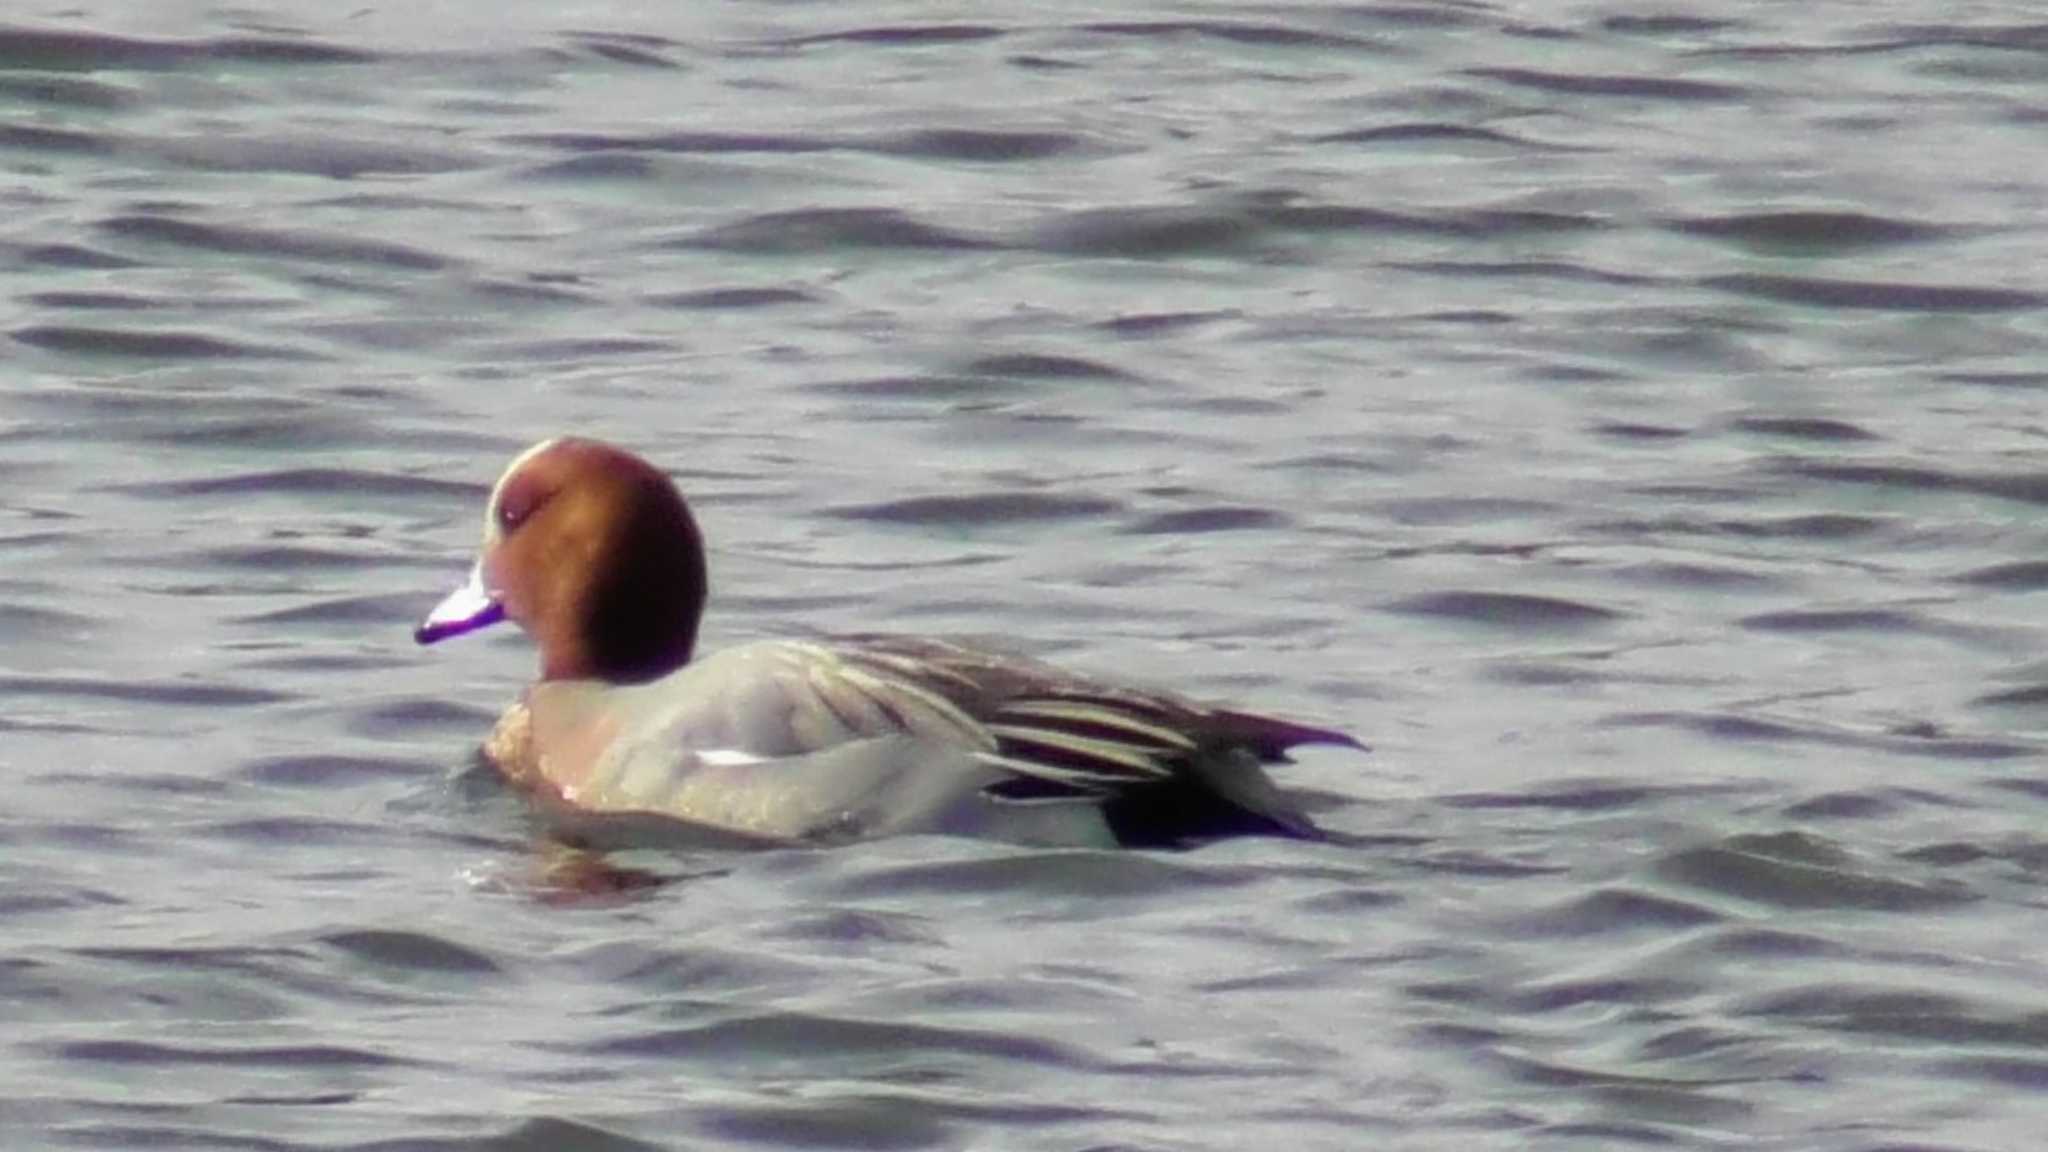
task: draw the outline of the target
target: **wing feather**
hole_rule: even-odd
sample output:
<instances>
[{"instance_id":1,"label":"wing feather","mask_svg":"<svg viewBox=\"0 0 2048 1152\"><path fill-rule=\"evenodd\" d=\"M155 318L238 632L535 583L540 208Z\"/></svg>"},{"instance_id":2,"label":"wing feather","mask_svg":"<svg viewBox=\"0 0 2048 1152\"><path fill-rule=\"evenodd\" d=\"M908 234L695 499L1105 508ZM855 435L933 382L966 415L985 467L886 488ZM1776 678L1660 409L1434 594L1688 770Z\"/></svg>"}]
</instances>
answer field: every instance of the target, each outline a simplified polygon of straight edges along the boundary
<instances>
[{"instance_id":1,"label":"wing feather","mask_svg":"<svg viewBox=\"0 0 2048 1152\"><path fill-rule=\"evenodd\" d=\"M939 640L869 635L833 645L805 645L819 675L860 693L896 729L912 735L963 741L978 760L1010 777L989 786L990 795L1023 803L1103 797L1180 779L1202 758L1248 753L1253 760L1284 760L1287 747L1307 742L1354 743L1343 734L1248 713L1211 708L1181 697L1101 683L1035 661Z\"/></svg>"},{"instance_id":2,"label":"wing feather","mask_svg":"<svg viewBox=\"0 0 2048 1152\"><path fill-rule=\"evenodd\" d=\"M1154 749L1193 752L1199 745L1184 733L1134 714L1129 710L1095 701L1065 697L1006 701L998 716L999 720L1021 719L1040 722L1079 735L1091 735L1106 739L1122 738Z\"/></svg>"},{"instance_id":3,"label":"wing feather","mask_svg":"<svg viewBox=\"0 0 2048 1152\"><path fill-rule=\"evenodd\" d=\"M1072 772L1098 776L1106 783L1165 778L1172 774L1153 748L1086 737L1052 729L995 723L988 725L989 732L997 737L999 751L1014 759L1053 762Z\"/></svg>"}]
</instances>

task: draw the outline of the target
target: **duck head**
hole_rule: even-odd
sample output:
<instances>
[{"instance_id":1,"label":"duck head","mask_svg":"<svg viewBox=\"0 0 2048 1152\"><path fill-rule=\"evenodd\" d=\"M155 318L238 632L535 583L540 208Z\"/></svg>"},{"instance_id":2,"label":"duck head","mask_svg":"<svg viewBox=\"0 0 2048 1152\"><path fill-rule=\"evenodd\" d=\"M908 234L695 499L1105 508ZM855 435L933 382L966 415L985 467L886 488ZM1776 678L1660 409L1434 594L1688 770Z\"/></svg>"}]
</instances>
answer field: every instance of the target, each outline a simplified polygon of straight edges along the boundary
<instances>
[{"instance_id":1,"label":"duck head","mask_svg":"<svg viewBox=\"0 0 2048 1152\"><path fill-rule=\"evenodd\" d=\"M701 534L684 500L668 477L635 454L595 440L566 437L537 443L515 459L495 485L486 510L483 543L467 582L443 599L415 631L416 641L427 645L510 619L538 643L543 680L592 679L619 682L649 681L681 667L691 659L708 586Z\"/></svg>"}]
</instances>

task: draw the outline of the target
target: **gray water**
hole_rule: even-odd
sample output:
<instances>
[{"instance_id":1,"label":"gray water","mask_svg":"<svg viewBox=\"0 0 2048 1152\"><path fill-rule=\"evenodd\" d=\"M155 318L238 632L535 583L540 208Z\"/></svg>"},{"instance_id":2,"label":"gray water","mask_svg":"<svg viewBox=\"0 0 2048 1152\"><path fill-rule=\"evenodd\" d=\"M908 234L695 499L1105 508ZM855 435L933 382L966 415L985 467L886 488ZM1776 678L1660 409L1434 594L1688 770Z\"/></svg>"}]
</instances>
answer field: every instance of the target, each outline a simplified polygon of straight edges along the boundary
<instances>
[{"instance_id":1,"label":"gray water","mask_svg":"<svg viewBox=\"0 0 2048 1152\"><path fill-rule=\"evenodd\" d=\"M12 9L0 31L0 333L0 1143L10 1148L1842 1149L1928 1152L2035 1147L2048 1116L2048 669L2042 616L2048 581L2048 26L1996 5L1527 5L341 4L86 4ZM488 484L525 443L569 430L628 443L678 476L714 544L709 643L837 629L983 633L1078 667L1346 726L1374 752L1313 751L1288 771L1336 842L1235 841L1181 854L1053 852L923 837L824 851L563 853L471 755L534 661L516 634L416 650L408 629L466 566Z\"/></svg>"}]
</instances>

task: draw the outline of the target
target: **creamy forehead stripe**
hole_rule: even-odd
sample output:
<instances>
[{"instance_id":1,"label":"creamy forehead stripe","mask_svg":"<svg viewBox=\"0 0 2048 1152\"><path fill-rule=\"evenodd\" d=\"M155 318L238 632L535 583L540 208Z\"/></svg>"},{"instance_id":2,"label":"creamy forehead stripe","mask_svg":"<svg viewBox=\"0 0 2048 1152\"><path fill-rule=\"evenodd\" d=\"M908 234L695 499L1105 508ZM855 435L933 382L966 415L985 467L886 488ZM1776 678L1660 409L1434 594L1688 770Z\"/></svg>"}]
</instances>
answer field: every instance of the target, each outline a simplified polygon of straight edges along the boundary
<instances>
[{"instance_id":1,"label":"creamy forehead stripe","mask_svg":"<svg viewBox=\"0 0 2048 1152\"><path fill-rule=\"evenodd\" d=\"M497 481L488 500L484 517L485 523L485 540L494 540L497 536L497 512L504 490L512 477L534 458L560 442L561 437L553 437L541 441L531 446L514 459Z\"/></svg>"}]
</instances>

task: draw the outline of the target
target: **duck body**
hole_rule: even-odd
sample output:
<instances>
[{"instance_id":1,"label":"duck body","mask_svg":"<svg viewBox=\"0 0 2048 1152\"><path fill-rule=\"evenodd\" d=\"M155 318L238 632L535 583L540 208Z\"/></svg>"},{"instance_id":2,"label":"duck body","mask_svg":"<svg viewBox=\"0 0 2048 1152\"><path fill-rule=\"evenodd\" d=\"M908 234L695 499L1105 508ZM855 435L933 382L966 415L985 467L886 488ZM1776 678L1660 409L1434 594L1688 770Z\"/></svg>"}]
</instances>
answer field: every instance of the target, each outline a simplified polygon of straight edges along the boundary
<instances>
[{"instance_id":1,"label":"duck body","mask_svg":"<svg viewBox=\"0 0 2048 1152\"><path fill-rule=\"evenodd\" d=\"M980 836L1043 844L1177 846L1243 833L1318 839L1319 831L1263 770L1301 744L1361 745L1343 733L1081 677L1037 661L958 641L887 636L758 641L699 656L693 646L706 583L696 527L672 482L636 456L592 440L545 441L516 460L492 495L483 551L469 584L444 600L415 635L426 644L510 617L542 642L542 678L500 719L483 750L497 770L573 823L671 821L753 843L830 843L911 832Z\"/></svg>"}]
</instances>

